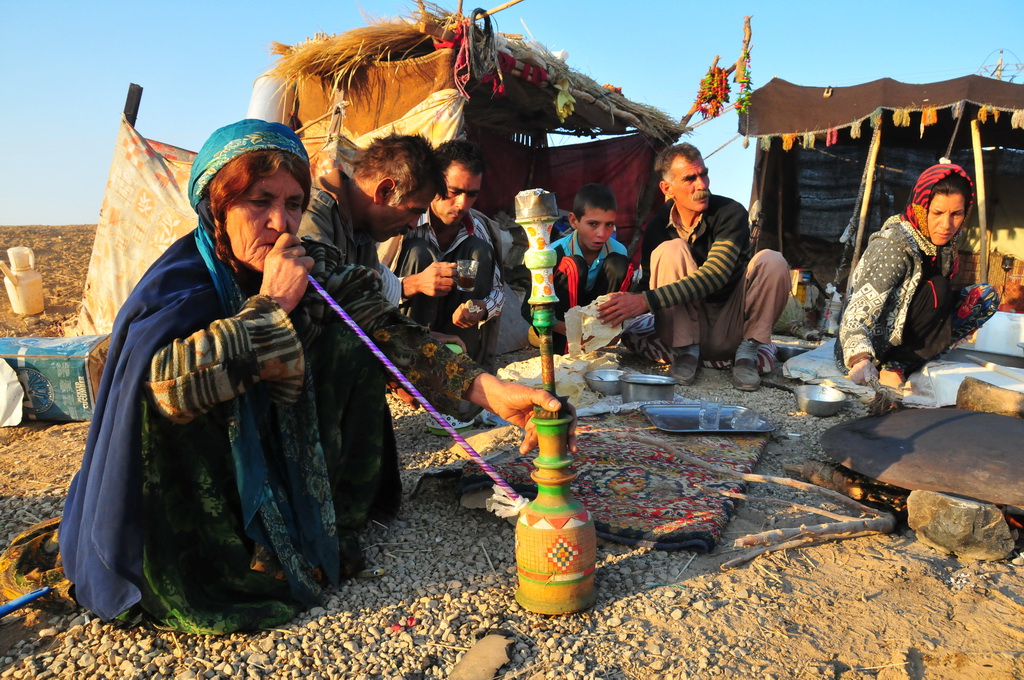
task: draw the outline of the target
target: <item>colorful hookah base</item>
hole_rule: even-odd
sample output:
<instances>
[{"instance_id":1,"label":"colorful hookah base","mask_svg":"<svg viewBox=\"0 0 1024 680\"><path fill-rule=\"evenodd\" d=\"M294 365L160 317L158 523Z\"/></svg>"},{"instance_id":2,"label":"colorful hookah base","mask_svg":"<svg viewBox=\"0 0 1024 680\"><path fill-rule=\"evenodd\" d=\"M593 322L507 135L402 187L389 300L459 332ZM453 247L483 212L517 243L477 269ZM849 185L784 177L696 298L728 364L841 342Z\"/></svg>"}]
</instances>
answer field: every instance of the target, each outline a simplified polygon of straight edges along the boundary
<instances>
[{"instance_id":1,"label":"colorful hookah base","mask_svg":"<svg viewBox=\"0 0 1024 680\"><path fill-rule=\"evenodd\" d=\"M596 535L594 523L588 511L578 503L556 510L540 507L533 501L522 510L516 525L516 558L519 586L516 592L516 598L520 605L532 612L551 615L573 613L589 608L596 600L594 573L596 562Z\"/></svg>"}]
</instances>

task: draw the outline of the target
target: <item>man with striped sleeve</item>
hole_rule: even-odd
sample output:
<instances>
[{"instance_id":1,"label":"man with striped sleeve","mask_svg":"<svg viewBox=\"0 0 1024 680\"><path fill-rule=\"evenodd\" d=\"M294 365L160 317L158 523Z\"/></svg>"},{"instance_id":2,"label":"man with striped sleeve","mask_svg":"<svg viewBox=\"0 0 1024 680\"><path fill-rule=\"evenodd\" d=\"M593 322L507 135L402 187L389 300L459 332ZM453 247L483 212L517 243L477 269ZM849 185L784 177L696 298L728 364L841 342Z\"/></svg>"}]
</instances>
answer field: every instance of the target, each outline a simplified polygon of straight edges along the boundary
<instances>
[{"instance_id":1,"label":"man with striped sleeve","mask_svg":"<svg viewBox=\"0 0 1024 680\"><path fill-rule=\"evenodd\" d=\"M655 164L667 205L648 223L643 242L644 280L648 281L648 291L618 294L599 308L600 319L613 325L652 311L657 344L667 349L665 359L671 362L670 374L686 386L695 382L700 361L732 361L732 382L739 390L752 391L759 388L758 347L771 341L771 330L784 309L790 291L789 268L781 253L765 249L752 254L748 213L737 201L710 193L709 174L699 150L689 144L680 144L662 150ZM623 341L630 344L628 328Z\"/></svg>"}]
</instances>

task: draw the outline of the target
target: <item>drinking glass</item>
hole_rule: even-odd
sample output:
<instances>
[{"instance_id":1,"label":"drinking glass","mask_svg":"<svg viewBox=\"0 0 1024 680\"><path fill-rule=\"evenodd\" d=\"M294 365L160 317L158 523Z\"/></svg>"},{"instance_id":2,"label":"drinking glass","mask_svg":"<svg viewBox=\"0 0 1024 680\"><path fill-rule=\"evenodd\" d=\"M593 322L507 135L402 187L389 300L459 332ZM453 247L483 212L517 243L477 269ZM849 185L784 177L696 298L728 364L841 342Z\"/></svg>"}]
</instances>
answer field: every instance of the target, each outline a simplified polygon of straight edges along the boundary
<instances>
[{"instance_id":1,"label":"drinking glass","mask_svg":"<svg viewBox=\"0 0 1024 680\"><path fill-rule=\"evenodd\" d=\"M731 428L738 431L751 430L759 426L760 422L760 415L756 410L749 408L738 408L733 413L730 420Z\"/></svg>"},{"instance_id":2,"label":"drinking glass","mask_svg":"<svg viewBox=\"0 0 1024 680\"><path fill-rule=\"evenodd\" d=\"M472 292L475 288L475 282L479 263L475 260L467 260L457 260L457 290L464 292Z\"/></svg>"},{"instance_id":3,"label":"drinking glass","mask_svg":"<svg viewBox=\"0 0 1024 680\"><path fill-rule=\"evenodd\" d=\"M703 430L718 430L722 406L721 402L709 400L702 400L700 405L699 416L699 428Z\"/></svg>"}]
</instances>

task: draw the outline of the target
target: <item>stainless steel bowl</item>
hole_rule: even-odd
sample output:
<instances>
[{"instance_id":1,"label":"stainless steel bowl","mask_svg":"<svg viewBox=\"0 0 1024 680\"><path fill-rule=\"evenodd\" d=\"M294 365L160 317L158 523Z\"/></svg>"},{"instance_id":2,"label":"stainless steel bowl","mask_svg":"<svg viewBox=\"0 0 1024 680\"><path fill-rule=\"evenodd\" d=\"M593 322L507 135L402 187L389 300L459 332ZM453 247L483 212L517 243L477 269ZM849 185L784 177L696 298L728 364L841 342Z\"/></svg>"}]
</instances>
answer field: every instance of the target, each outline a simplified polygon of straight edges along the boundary
<instances>
[{"instance_id":1,"label":"stainless steel bowl","mask_svg":"<svg viewBox=\"0 0 1024 680\"><path fill-rule=\"evenodd\" d=\"M679 383L676 379L666 375L657 375L633 373L628 373L621 376L619 380L623 403L642 401L673 401L675 394L675 386Z\"/></svg>"},{"instance_id":2,"label":"stainless steel bowl","mask_svg":"<svg viewBox=\"0 0 1024 680\"><path fill-rule=\"evenodd\" d=\"M586 372L584 377L587 384L591 390L606 395L616 395L620 394L621 386L619 381L624 372L616 369L598 369Z\"/></svg>"},{"instance_id":3,"label":"stainless steel bowl","mask_svg":"<svg viewBox=\"0 0 1024 680\"><path fill-rule=\"evenodd\" d=\"M828 386L816 385L801 385L793 389L798 408L806 413L819 417L825 417L835 415L845 406L846 395L840 390Z\"/></svg>"},{"instance_id":4,"label":"stainless steel bowl","mask_svg":"<svg viewBox=\"0 0 1024 680\"><path fill-rule=\"evenodd\" d=\"M776 352L777 360L781 362L785 362L794 357L803 354L815 348L813 346L803 345L794 345L778 344Z\"/></svg>"}]
</instances>

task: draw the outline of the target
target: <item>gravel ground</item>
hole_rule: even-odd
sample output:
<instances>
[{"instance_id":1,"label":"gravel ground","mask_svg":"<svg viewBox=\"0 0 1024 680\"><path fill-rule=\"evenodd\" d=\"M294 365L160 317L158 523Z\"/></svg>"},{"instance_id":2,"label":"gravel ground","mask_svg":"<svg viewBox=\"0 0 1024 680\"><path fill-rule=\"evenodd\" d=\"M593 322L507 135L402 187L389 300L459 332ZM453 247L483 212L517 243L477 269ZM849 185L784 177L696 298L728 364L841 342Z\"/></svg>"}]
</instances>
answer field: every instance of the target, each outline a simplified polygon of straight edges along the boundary
<instances>
[{"instance_id":1,"label":"gravel ground","mask_svg":"<svg viewBox=\"0 0 1024 680\"><path fill-rule=\"evenodd\" d=\"M429 480L414 498L411 493L422 472L459 462L448 439L426 433L424 415L392 401L407 497L395 521L370 526L362 538L370 563L383 569L383 576L347 581L320 606L275 630L216 637L177 634L146 627L127 629L101 622L84 610L56 613L27 608L0 620L0 678L445 678L484 631L501 630L513 638L512 657L496 677L580 680L595 678L883 678L1024 678L1024 582L1021 561L963 564L917 543L909 530L761 556L738 570L720 571L721 563L737 555L732 539L767 528L819 522L817 518L775 499L814 504L817 499L787 487L752 485L716 551L707 555L636 548L598 541L597 602L587 613L549 618L522 610L515 601L514 527L484 511L461 507L452 480ZM78 466L88 424L32 424L0 430L0 540L5 544L28 524L60 513L67 485ZM686 399L713 396L728 403L754 407L777 426L756 472L782 476L783 466L823 457L817 439L826 428L865 412L859 403L833 417L818 419L796 412L792 396L774 388L746 394L731 388L727 373L705 369L695 386L678 390ZM490 452L518 446L517 434L498 436ZM530 355L526 350L502 358L512 362ZM786 383L776 372L769 380Z\"/></svg>"}]
</instances>

